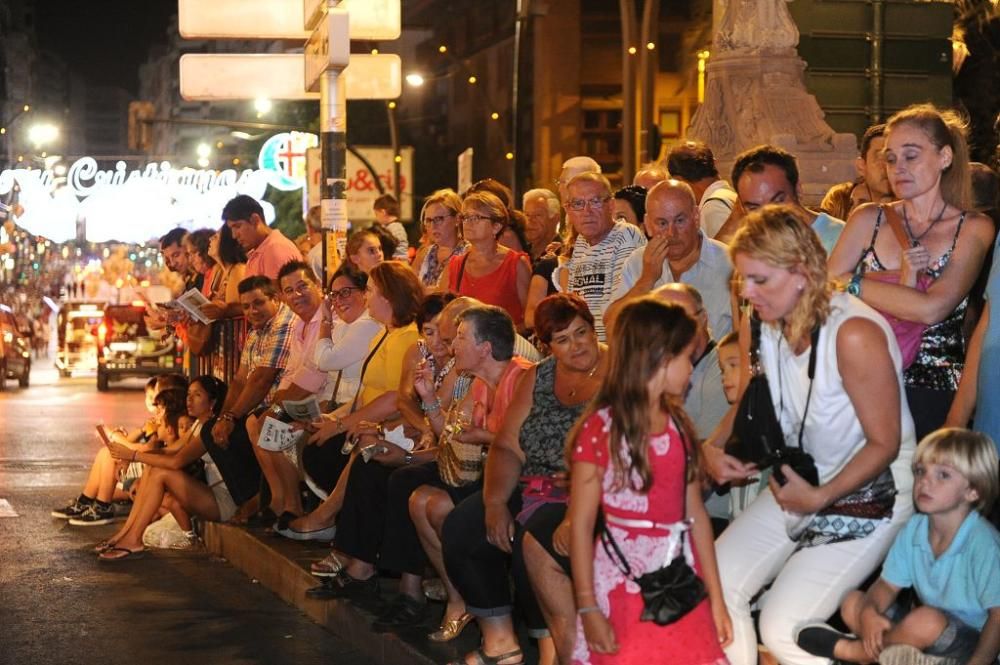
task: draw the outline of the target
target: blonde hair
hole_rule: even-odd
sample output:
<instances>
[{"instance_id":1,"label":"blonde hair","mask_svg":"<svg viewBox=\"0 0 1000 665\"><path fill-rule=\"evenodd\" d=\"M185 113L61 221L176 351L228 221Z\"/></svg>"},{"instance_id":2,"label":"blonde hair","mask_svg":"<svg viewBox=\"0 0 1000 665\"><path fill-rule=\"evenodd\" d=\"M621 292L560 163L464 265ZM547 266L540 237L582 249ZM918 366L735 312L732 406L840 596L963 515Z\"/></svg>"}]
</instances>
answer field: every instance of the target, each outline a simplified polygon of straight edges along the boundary
<instances>
[{"instance_id":1,"label":"blonde hair","mask_svg":"<svg viewBox=\"0 0 1000 665\"><path fill-rule=\"evenodd\" d=\"M451 214L457 215L461 212L462 204L462 199L455 191L449 188L434 190L425 200L420 215L420 220L423 221L424 215L428 207L433 204L439 204L448 209Z\"/></svg>"},{"instance_id":2,"label":"blonde hair","mask_svg":"<svg viewBox=\"0 0 1000 665\"><path fill-rule=\"evenodd\" d=\"M968 147L966 140L967 123L955 111L947 110L943 111L930 104L917 104L896 113L887 121L885 133L887 138L894 128L900 125L912 125L923 131L931 142L939 151L946 146L950 147L952 152L952 163L943 169L940 181L940 190L943 200L948 204L960 210L967 210L972 207L971 178Z\"/></svg>"},{"instance_id":3,"label":"blonde hair","mask_svg":"<svg viewBox=\"0 0 1000 665\"><path fill-rule=\"evenodd\" d=\"M988 435L961 428L941 428L929 434L921 440L916 450L913 462L914 469L918 464L945 464L954 468L966 478L970 485L978 493L978 499L973 507L982 513L988 513L1000 492L1000 465L996 446Z\"/></svg>"},{"instance_id":4,"label":"blonde hair","mask_svg":"<svg viewBox=\"0 0 1000 665\"><path fill-rule=\"evenodd\" d=\"M772 266L801 274L807 283L791 312L785 319L788 329L789 340L794 343L804 338L814 329L824 323L830 311L830 300L833 288L827 272L825 249L805 218L794 207L787 205L767 205L747 215L729 247L729 253L734 262L737 254L743 254Z\"/></svg>"}]
</instances>

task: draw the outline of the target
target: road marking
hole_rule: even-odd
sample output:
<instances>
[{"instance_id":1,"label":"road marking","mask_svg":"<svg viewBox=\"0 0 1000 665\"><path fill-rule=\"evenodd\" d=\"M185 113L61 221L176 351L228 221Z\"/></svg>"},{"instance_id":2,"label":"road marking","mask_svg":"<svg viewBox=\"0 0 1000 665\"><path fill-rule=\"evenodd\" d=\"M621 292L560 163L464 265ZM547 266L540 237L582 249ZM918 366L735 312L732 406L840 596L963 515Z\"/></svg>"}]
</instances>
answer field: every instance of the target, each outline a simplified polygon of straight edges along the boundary
<instances>
[{"instance_id":1,"label":"road marking","mask_svg":"<svg viewBox=\"0 0 1000 665\"><path fill-rule=\"evenodd\" d=\"M0 518L11 517L19 517L18 513L14 510L12 506L8 500L0 498Z\"/></svg>"}]
</instances>

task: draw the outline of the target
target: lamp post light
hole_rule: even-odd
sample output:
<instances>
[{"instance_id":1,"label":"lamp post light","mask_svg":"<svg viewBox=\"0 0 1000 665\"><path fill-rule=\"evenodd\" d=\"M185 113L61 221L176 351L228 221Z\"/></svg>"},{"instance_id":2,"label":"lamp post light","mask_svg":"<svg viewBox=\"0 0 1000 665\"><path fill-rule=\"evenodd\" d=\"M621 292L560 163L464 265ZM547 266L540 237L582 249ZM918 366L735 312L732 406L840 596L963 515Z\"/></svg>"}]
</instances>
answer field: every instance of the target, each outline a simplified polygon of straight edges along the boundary
<instances>
[{"instance_id":1,"label":"lamp post light","mask_svg":"<svg viewBox=\"0 0 1000 665\"><path fill-rule=\"evenodd\" d=\"M43 122L31 126L28 131L28 138L36 150L40 149L44 146L49 145L56 141L59 136L59 128L51 123Z\"/></svg>"}]
</instances>

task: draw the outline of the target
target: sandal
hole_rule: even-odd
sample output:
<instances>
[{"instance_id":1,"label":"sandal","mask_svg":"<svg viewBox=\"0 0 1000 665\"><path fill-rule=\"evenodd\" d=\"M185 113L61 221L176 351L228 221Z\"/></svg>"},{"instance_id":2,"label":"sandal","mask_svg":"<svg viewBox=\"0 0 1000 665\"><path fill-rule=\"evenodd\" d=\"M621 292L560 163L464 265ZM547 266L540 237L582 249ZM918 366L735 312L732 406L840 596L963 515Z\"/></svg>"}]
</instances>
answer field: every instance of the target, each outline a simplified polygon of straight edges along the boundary
<instances>
[{"instance_id":1,"label":"sandal","mask_svg":"<svg viewBox=\"0 0 1000 665\"><path fill-rule=\"evenodd\" d=\"M93 547L93 551L98 554L100 554L106 551L111 548L115 545L115 541L109 539L102 541Z\"/></svg>"},{"instance_id":2,"label":"sandal","mask_svg":"<svg viewBox=\"0 0 1000 665\"><path fill-rule=\"evenodd\" d=\"M139 550L132 550L115 546L111 546L100 554L98 558L102 561L121 561L130 559L134 560L143 558L147 552L146 547Z\"/></svg>"},{"instance_id":3,"label":"sandal","mask_svg":"<svg viewBox=\"0 0 1000 665\"><path fill-rule=\"evenodd\" d=\"M344 568L343 564L336 555L336 552L332 552L322 559L311 564L311 574L317 577L335 577L341 573Z\"/></svg>"},{"instance_id":4,"label":"sandal","mask_svg":"<svg viewBox=\"0 0 1000 665\"><path fill-rule=\"evenodd\" d=\"M482 646L471 653L475 658L474 665L500 665L501 661L521 656L521 659L514 663L506 663L503 665L523 665L524 662L522 650L519 648L512 651L494 656L487 655ZM449 662L448 665L466 665L466 661L463 659Z\"/></svg>"},{"instance_id":5,"label":"sandal","mask_svg":"<svg viewBox=\"0 0 1000 665\"><path fill-rule=\"evenodd\" d=\"M474 617L470 613L466 612L457 618L443 621L438 630L428 635L428 639L435 642L447 642L452 640L459 636L464 629Z\"/></svg>"}]
</instances>

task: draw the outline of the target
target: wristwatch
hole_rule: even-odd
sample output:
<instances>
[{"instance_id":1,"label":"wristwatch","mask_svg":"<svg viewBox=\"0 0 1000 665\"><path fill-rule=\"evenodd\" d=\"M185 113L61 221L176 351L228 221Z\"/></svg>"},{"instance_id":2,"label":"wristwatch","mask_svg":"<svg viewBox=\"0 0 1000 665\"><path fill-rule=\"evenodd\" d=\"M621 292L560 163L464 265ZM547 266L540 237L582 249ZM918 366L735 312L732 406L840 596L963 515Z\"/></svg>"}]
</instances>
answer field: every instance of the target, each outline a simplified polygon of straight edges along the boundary
<instances>
[{"instance_id":1,"label":"wristwatch","mask_svg":"<svg viewBox=\"0 0 1000 665\"><path fill-rule=\"evenodd\" d=\"M852 277L846 288L846 292L851 295L857 297L861 297L861 285L862 275L859 273L855 273Z\"/></svg>"}]
</instances>

